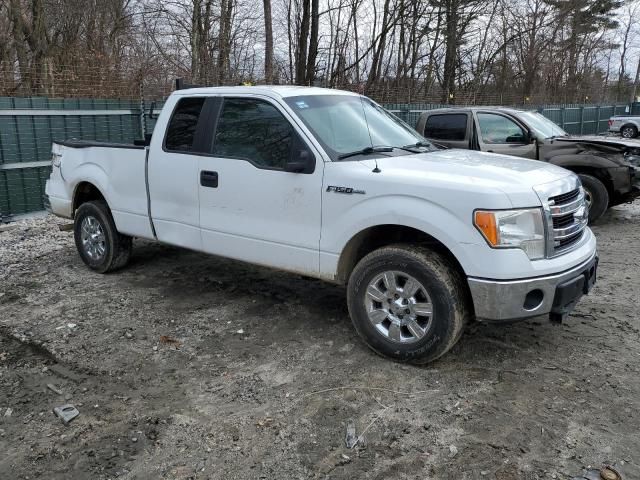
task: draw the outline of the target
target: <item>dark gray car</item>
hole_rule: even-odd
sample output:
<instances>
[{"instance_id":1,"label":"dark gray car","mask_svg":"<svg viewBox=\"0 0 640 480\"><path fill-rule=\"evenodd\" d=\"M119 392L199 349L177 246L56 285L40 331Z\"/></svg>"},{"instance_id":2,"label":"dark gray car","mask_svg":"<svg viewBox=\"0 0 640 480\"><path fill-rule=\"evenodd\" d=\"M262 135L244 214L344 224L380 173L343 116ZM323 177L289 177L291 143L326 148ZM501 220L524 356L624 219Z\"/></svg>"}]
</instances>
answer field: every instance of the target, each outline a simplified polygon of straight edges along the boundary
<instances>
[{"instance_id":1,"label":"dark gray car","mask_svg":"<svg viewBox=\"0 0 640 480\"><path fill-rule=\"evenodd\" d=\"M498 107L474 107L437 109L423 113L418 121L416 129L428 139L444 147L479 150L545 161L568 169L578 174L582 182L590 209L589 218L590 222L597 220L609 207L633 200L640 195L640 140L594 136L588 137L572 137L556 124L537 112Z\"/></svg>"}]
</instances>

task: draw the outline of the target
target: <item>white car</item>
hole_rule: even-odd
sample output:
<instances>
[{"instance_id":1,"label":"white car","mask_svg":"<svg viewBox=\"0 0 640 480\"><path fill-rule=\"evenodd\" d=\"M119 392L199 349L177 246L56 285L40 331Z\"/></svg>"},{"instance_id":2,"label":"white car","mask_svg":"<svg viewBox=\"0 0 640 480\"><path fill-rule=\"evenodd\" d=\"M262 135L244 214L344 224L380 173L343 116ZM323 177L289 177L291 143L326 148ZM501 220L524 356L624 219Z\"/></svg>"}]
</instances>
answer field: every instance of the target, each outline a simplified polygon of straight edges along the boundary
<instances>
[{"instance_id":1,"label":"white car","mask_svg":"<svg viewBox=\"0 0 640 480\"><path fill-rule=\"evenodd\" d=\"M608 119L609 132L618 133L624 138L637 138L640 130L640 116L615 116Z\"/></svg>"},{"instance_id":2,"label":"white car","mask_svg":"<svg viewBox=\"0 0 640 480\"><path fill-rule=\"evenodd\" d=\"M52 148L53 170L45 188L52 213L75 220L75 240L81 258L92 270L107 272L125 266L130 256L133 236L347 284L347 302L355 328L374 351L397 360L425 363L441 356L455 344L469 320L510 321L549 313L552 320L562 320L596 281L596 239L587 225L588 212L578 176L562 168L531 160L464 150L439 150L397 118L366 97L354 93L307 87L222 87L179 90L168 97L148 147L81 141L55 142Z\"/></svg>"}]
</instances>

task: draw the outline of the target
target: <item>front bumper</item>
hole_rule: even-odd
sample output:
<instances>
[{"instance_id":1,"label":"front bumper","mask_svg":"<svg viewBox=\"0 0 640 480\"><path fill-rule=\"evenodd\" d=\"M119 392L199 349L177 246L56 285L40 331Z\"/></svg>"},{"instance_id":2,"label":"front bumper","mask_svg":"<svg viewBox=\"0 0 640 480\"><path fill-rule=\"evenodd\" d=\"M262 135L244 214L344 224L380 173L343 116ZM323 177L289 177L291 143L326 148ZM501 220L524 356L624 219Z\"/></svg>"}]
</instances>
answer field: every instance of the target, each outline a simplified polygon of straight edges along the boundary
<instances>
[{"instance_id":1,"label":"front bumper","mask_svg":"<svg viewBox=\"0 0 640 480\"><path fill-rule=\"evenodd\" d=\"M551 313L551 320L560 320L574 308L580 298L589 291L595 283L598 260L596 252L587 260L567 271L554 275L509 281L468 278L468 282L473 300L477 319L491 321L503 321L518 320Z\"/></svg>"}]
</instances>

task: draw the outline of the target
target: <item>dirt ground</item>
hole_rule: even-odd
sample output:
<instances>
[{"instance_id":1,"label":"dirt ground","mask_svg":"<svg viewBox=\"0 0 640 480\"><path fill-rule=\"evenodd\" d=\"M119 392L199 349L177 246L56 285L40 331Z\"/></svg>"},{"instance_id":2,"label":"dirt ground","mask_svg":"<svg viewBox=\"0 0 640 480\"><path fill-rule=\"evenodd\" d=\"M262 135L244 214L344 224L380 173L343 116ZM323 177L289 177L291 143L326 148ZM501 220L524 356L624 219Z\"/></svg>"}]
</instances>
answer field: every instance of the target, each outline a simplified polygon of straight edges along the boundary
<instances>
[{"instance_id":1,"label":"dirt ground","mask_svg":"<svg viewBox=\"0 0 640 480\"><path fill-rule=\"evenodd\" d=\"M137 240L131 266L114 274L98 275L85 268L76 253L71 233L57 228L63 221L51 217L21 221L0 233L0 478L5 479L207 479L524 479L571 478L589 466L614 463L626 479L640 479L640 271L640 204L616 207L595 227L601 259L598 285L566 322L558 327L541 318L511 325L472 324L456 347L441 360L424 368L398 364L374 355L356 336L348 318L344 289L318 281ZM75 405L81 414L66 427L54 415L51 408L67 403ZM349 421L364 438L351 450L345 446L345 432Z\"/></svg>"}]
</instances>

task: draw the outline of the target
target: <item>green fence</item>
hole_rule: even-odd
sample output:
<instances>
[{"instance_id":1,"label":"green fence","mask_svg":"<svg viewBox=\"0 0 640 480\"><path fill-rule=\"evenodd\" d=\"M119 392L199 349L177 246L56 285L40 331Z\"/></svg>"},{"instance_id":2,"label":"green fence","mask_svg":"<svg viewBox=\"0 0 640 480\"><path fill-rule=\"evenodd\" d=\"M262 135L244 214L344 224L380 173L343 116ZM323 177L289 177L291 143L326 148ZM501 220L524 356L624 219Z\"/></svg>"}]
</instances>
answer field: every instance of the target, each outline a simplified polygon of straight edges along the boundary
<instances>
[{"instance_id":1,"label":"green fence","mask_svg":"<svg viewBox=\"0 0 640 480\"><path fill-rule=\"evenodd\" d=\"M74 138L81 139L128 142L141 137L140 107L138 102L127 100L77 99L21 98L0 97L0 219L43 209L42 195L44 191L44 185L50 170L50 154L52 141Z\"/></svg>"},{"instance_id":2,"label":"green fence","mask_svg":"<svg viewBox=\"0 0 640 480\"><path fill-rule=\"evenodd\" d=\"M0 97L0 221L6 220L12 216L44 209L42 199L44 185L50 171L50 150L52 141L70 139L102 140L128 143L143 136L143 131L152 132L157 119L148 117L150 103L145 106L145 115L141 115L141 102L130 100L87 99L53 99L38 97L26 98ZM608 118L615 114L640 114L640 103L636 103L628 113L625 105L564 105L526 106L527 109L535 109L573 134L593 134L606 132ZM388 104L384 106L414 127L422 112L442 106L431 104ZM156 114L160 111L163 102L156 102L153 109Z\"/></svg>"}]
</instances>

